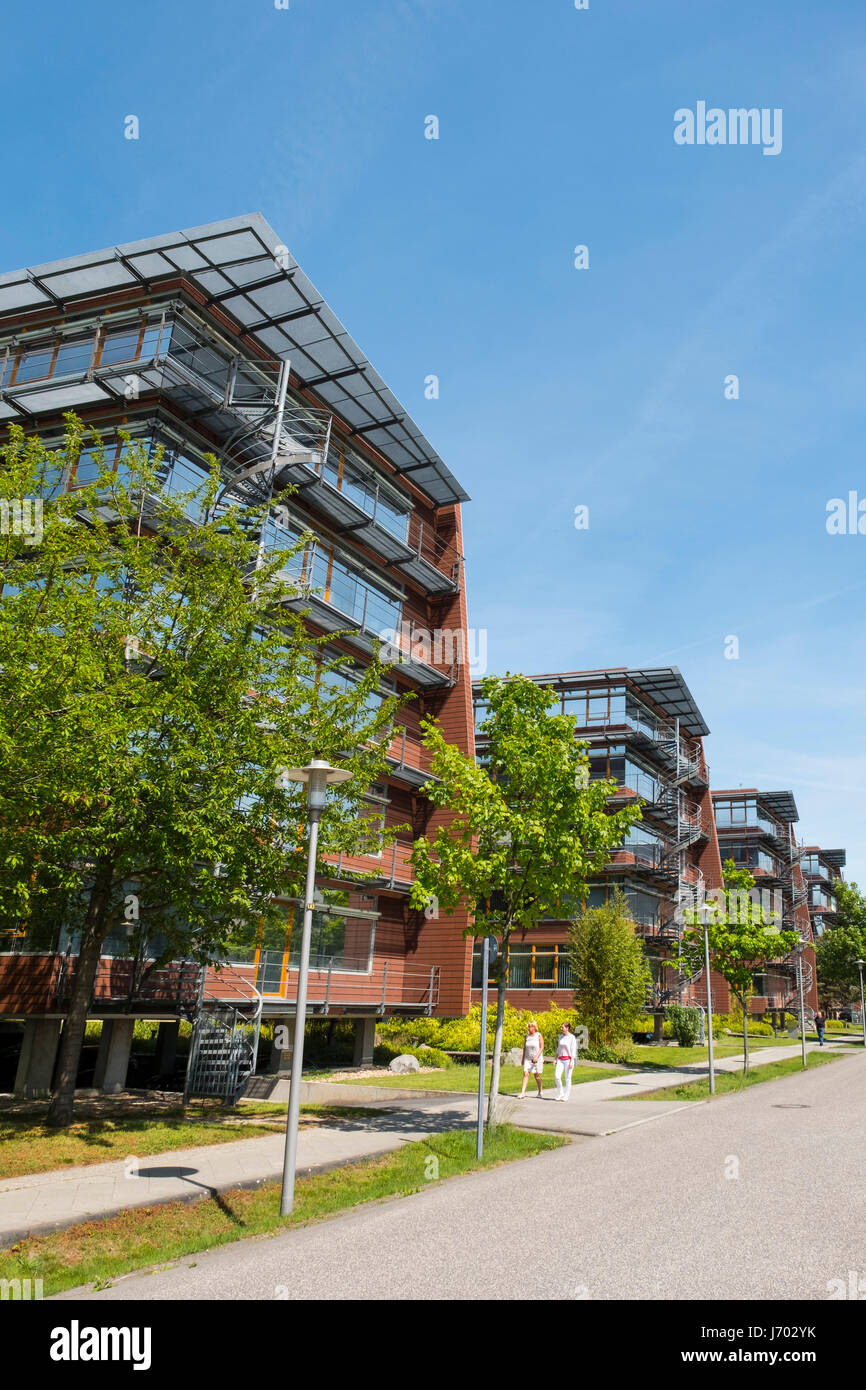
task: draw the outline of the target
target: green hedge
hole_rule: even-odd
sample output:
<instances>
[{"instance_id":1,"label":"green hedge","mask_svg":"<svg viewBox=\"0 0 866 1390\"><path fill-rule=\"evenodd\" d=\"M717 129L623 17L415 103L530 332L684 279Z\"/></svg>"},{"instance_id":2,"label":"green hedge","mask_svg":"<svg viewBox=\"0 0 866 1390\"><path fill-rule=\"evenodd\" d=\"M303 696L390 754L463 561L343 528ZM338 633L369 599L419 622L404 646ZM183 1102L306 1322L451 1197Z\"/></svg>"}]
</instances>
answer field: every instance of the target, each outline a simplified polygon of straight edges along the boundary
<instances>
[{"instance_id":1,"label":"green hedge","mask_svg":"<svg viewBox=\"0 0 866 1390\"><path fill-rule=\"evenodd\" d=\"M424 1018L409 1020L402 1019L379 1024L377 1034L382 1043L393 1044L408 1052L423 1043L448 1051L476 1052L480 1042L480 1005L474 1005L465 1017L453 1019ZM577 1010L560 1008L552 1001L546 1010L516 1010L506 1002L503 1037L503 1051L516 1047L522 1048L530 1019L535 1019L544 1038L546 1050L551 1051L564 1021L568 1021L574 1030L579 1024ZM495 1003L488 1011L487 1047L492 1048L495 1033L496 1009Z\"/></svg>"},{"instance_id":2,"label":"green hedge","mask_svg":"<svg viewBox=\"0 0 866 1390\"><path fill-rule=\"evenodd\" d=\"M387 1066L395 1058L402 1055L414 1056L422 1066L441 1068L451 1065L451 1059L441 1050L429 1046L419 1047L406 1046L392 1042L378 1044L374 1049L373 1058L374 1064Z\"/></svg>"}]
</instances>

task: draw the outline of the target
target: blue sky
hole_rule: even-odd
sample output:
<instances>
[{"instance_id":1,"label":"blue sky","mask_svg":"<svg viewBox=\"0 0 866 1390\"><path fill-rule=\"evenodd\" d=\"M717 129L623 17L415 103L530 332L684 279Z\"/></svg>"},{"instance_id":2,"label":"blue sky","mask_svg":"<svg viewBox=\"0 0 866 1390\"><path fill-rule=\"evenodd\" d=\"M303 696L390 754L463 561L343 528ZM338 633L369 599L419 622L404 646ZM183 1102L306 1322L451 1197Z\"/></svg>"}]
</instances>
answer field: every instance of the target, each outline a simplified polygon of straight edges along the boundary
<instances>
[{"instance_id":1,"label":"blue sky","mask_svg":"<svg viewBox=\"0 0 866 1390\"><path fill-rule=\"evenodd\" d=\"M362 0L210 0L205 5L91 1L83 8L53 1L4 15L5 168L0 270L252 211L263 212L474 498L464 511L471 626L489 630L489 668L532 671L679 664L713 731L707 747L714 785L794 789L803 839L849 849L848 877L866 879L866 832L863 825L866 535L827 535L826 502L854 490L866 500L863 440L862 250L866 217L866 14L855 0L727 0L592 0L583 12L566 0ZM766 157L759 146L675 145L674 111L710 106L783 109L782 153ZM140 140L123 139L124 117L139 116ZM575 245L589 246L589 269L574 269ZM439 117L439 140L424 139L425 116ZM575 506L589 506L589 529L574 529ZM440 399L424 399L428 374L440 377ZM739 400L724 399L727 375L739 376ZM739 659L724 658L727 636L739 638Z\"/></svg>"}]
</instances>

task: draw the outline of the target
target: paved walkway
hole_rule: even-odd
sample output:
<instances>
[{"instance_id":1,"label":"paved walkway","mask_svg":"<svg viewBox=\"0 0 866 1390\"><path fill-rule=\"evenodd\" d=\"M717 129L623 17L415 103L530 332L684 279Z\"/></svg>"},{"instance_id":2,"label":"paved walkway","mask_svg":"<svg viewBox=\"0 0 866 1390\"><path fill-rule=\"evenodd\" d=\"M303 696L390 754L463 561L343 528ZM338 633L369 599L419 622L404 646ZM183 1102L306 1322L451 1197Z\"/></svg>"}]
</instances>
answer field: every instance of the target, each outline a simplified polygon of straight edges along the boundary
<instances>
[{"instance_id":1,"label":"paved walkway","mask_svg":"<svg viewBox=\"0 0 866 1390\"><path fill-rule=\"evenodd\" d=\"M7 1247L27 1235L48 1231L133 1208L180 1199L188 1200L241 1186L252 1186L281 1179L285 1139L283 1134L268 1135L148 1156L137 1161L137 1177L129 1161L113 1161L0 1180L0 1248ZM463 1127L467 1122L463 1108L447 1108L429 1113L384 1111L381 1118L368 1115L334 1125L302 1129L298 1139L298 1172L306 1174L385 1153L441 1130Z\"/></svg>"},{"instance_id":2,"label":"paved walkway","mask_svg":"<svg viewBox=\"0 0 866 1390\"><path fill-rule=\"evenodd\" d=\"M714 1105L693 1103L668 1119L595 1142L586 1140L467 1177L425 1184L422 1192L383 1204L366 1204L333 1220L274 1234L266 1240L241 1241L174 1262L171 1268L119 1278L105 1292L79 1288L59 1297L65 1300L134 1301L140 1310L143 1301L290 1300L368 1300L402 1309L408 1301L526 1300L527 1271L545 1271L544 1293L561 1300L612 1300L613 1338L629 1338L628 1302L663 1299L668 1307L691 1306L693 1326L700 1319L723 1326L725 1299L757 1301L754 1323L813 1323L811 1304L845 1296L865 1271L866 1193L862 1180L866 1127L866 1059L853 1051L833 1064L720 1097ZM819 1367L832 1338L849 1347L860 1322L850 1303L818 1341ZM683 1339L668 1325L665 1342L688 1349L709 1343ZM596 1319L574 1307L568 1318L578 1326L595 1329Z\"/></svg>"},{"instance_id":3,"label":"paved walkway","mask_svg":"<svg viewBox=\"0 0 866 1390\"><path fill-rule=\"evenodd\" d=\"M0 1249L28 1235L48 1231L133 1208L213 1194L233 1188L280 1180L285 1137L276 1134L150 1156L136 1162L113 1161L0 1181ZM474 1126L477 1101L473 1095L438 1092L419 1093L349 1084L306 1083L302 1098L378 1110L381 1116L348 1117L338 1124L300 1131L298 1147L298 1172L309 1173L385 1153L436 1132ZM525 1128L588 1137L609 1136L684 1109L696 1110L695 1102L633 1101L629 1098L688 1081L707 1073L707 1065L700 1061L675 1070L638 1072L574 1086L569 1104L556 1104L554 1088L545 1090L541 1101L529 1093L523 1102L512 1096L502 1096L500 1117ZM798 1055L796 1047L763 1048L752 1060L760 1064ZM718 1061L718 1071L738 1071L742 1065L742 1056Z\"/></svg>"}]
</instances>

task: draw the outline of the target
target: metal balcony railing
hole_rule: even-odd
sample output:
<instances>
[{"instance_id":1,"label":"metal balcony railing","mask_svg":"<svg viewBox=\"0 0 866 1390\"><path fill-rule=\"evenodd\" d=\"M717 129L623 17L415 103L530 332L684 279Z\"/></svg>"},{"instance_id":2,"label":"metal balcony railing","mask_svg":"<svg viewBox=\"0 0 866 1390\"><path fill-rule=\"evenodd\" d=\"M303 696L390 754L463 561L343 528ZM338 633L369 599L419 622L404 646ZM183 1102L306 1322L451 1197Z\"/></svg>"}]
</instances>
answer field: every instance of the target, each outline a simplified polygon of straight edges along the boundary
<instances>
[{"instance_id":1,"label":"metal balcony railing","mask_svg":"<svg viewBox=\"0 0 866 1390\"><path fill-rule=\"evenodd\" d=\"M356 961L354 971L351 960L315 958L311 961L308 982L308 1002L312 1011L320 1015L354 1006L371 1008L381 1013L390 1008L406 1008L430 1014L438 1004L440 987L440 967L433 965L427 968L407 968L404 959L375 957ZM283 1000L289 1005L297 1003L298 983L297 965L289 952L263 951L255 968L257 986L266 1001Z\"/></svg>"}]
</instances>

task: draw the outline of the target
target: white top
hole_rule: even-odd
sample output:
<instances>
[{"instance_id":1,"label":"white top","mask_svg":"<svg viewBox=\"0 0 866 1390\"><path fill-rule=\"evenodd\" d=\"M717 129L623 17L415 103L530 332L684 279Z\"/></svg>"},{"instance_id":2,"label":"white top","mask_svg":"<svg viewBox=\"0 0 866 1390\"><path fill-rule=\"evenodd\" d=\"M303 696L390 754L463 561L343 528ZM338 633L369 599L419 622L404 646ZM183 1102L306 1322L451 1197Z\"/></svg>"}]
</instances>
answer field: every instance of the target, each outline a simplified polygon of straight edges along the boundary
<instances>
[{"instance_id":1,"label":"white top","mask_svg":"<svg viewBox=\"0 0 866 1390\"><path fill-rule=\"evenodd\" d=\"M530 1060L535 1060L540 1052L541 1046L541 1039L539 1033L527 1034L525 1040L525 1052Z\"/></svg>"},{"instance_id":2,"label":"white top","mask_svg":"<svg viewBox=\"0 0 866 1390\"><path fill-rule=\"evenodd\" d=\"M560 1034L557 1043L557 1060L575 1060L577 1055L577 1041L575 1037L571 1032L567 1034Z\"/></svg>"}]
</instances>

